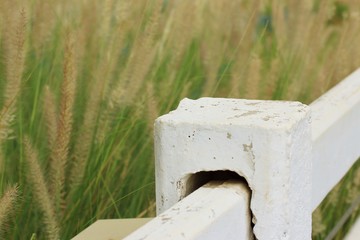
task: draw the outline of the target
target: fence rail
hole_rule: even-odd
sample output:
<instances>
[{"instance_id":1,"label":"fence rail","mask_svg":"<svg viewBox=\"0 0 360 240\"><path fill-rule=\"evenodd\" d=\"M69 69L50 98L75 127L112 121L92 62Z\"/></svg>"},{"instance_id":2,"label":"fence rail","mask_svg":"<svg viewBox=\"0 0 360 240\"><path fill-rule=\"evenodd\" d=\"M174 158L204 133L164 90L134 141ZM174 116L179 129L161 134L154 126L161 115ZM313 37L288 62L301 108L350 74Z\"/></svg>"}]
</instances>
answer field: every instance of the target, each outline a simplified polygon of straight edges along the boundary
<instances>
[{"instance_id":1,"label":"fence rail","mask_svg":"<svg viewBox=\"0 0 360 240\"><path fill-rule=\"evenodd\" d=\"M251 214L249 209L250 199L250 192L247 186L242 182L232 181L230 180L225 182L219 181L210 182L201 187L182 201L179 202L143 227L140 231L136 231L123 240L144 239L150 240L169 239L204 239L211 240L226 239L230 240L235 239L253 239L251 227Z\"/></svg>"},{"instance_id":2,"label":"fence rail","mask_svg":"<svg viewBox=\"0 0 360 240\"><path fill-rule=\"evenodd\" d=\"M307 107L299 102L204 98L194 100L184 99L176 110L157 119L155 126L156 192L158 217L130 235L125 239L212 239L233 239L253 239L254 235L258 239L311 239L311 213L345 174L360 156L360 70L359 69ZM243 179L243 185L225 181L235 177ZM215 183L202 186L208 181L220 179L223 184ZM245 190L244 183L251 189L251 194ZM254 227L250 222L250 214Z\"/></svg>"},{"instance_id":3,"label":"fence rail","mask_svg":"<svg viewBox=\"0 0 360 240\"><path fill-rule=\"evenodd\" d=\"M313 163L313 174L312 209L314 210L349 169L360 156L360 69L353 73L310 105L312 113L312 133L314 158Z\"/></svg>"}]
</instances>

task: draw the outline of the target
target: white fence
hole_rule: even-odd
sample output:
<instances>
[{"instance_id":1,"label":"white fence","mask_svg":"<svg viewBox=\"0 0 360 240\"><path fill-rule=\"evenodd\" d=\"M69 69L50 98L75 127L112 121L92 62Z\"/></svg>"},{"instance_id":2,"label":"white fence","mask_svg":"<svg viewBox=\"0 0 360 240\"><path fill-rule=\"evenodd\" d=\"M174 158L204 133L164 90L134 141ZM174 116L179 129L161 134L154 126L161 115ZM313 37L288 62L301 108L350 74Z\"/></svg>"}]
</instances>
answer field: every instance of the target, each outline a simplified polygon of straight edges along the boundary
<instances>
[{"instance_id":1,"label":"white fence","mask_svg":"<svg viewBox=\"0 0 360 240\"><path fill-rule=\"evenodd\" d=\"M360 69L308 106L298 102L205 98L194 100L184 99L176 110L157 119L155 126L156 192L158 217L128 236L126 240L143 239L254 239L311 239L311 213L360 156ZM234 178L238 181L227 181ZM216 181L202 185L212 180Z\"/></svg>"}]
</instances>

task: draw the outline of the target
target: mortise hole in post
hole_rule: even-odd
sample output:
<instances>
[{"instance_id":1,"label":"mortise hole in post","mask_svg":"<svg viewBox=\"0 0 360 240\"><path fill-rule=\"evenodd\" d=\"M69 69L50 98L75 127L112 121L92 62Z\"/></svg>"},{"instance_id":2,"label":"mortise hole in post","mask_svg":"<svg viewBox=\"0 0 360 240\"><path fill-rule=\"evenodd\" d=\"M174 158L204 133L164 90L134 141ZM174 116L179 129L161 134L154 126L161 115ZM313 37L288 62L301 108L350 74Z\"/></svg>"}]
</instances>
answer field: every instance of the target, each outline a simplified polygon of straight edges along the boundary
<instances>
[{"instance_id":1,"label":"mortise hole in post","mask_svg":"<svg viewBox=\"0 0 360 240\"><path fill-rule=\"evenodd\" d=\"M192 174L189 177L188 175L186 180L184 196L181 197L185 197L199 188L210 181L215 180L228 180L233 179L241 181L243 181L248 185L245 179L239 175L235 172L227 170L221 170L217 171L203 171Z\"/></svg>"}]
</instances>

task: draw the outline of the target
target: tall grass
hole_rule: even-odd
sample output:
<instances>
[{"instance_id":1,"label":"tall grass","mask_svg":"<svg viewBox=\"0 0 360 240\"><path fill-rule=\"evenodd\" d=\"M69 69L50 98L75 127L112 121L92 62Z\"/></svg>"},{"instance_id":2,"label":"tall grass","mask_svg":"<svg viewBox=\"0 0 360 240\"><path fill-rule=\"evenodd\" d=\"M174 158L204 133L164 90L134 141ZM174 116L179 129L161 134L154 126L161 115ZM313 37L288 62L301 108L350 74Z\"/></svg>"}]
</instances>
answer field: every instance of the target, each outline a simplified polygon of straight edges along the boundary
<instances>
[{"instance_id":1,"label":"tall grass","mask_svg":"<svg viewBox=\"0 0 360 240\"><path fill-rule=\"evenodd\" d=\"M182 97L197 98L202 96L297 100L309 103L343 78L360 65L360 27L358 23L360 16L360 3L355 0L340 1L308 0L289 3L280 0L266 1L236 0L223 1L187 0L179 1L161 0L103 1L93 0L83 1L1 0L0 5L0 194L0 231L4 239L30 239L33 235L40 239L69 239L99 218L119 218L154 215L154 178L152 126L155 117L174 109ZM325 212L316 215L315 224L326 218L326 226L330 226L335 220ZM315 227L315 237L328 230ZM359 169L355 167L350 174L358 175ZM357 182L352 188L360 189ZM349 197L341 194L344 201Z\"/></svg>"}]
</instances>

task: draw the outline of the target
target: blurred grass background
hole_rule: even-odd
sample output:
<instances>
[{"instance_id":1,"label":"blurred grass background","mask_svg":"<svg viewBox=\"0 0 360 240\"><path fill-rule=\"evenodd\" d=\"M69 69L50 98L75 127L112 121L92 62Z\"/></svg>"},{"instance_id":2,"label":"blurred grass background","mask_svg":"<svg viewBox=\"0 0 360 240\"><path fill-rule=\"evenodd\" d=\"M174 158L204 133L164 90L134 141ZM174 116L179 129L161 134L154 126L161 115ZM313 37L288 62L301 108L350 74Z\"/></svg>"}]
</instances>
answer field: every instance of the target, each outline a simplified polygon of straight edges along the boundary
<instances>
[{"instance_id":1,"label":"blurred grass background","mask_svg":"<svg viewBox=\"0 0 360 240\"><path fill-rule=\"evenodd\" d=\"M128 1L105 0L61 0L0 0L0 235L1 239L69 239L98 219L153 216L155 203L154 195L153 124L155 118L175 108L183 97L196 98L203 96L245 98L298 100L308 104L360 66L360 2L356 0L251 1L247 0L211 1L136 0ZM359 165L359 160L342 182L313 214L313 239L325 239L360 192ZM335 237L341 240L348 228L359 214L358 206Z\"/></svg>"}]
</instances>

